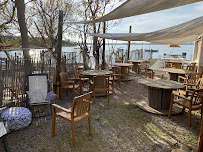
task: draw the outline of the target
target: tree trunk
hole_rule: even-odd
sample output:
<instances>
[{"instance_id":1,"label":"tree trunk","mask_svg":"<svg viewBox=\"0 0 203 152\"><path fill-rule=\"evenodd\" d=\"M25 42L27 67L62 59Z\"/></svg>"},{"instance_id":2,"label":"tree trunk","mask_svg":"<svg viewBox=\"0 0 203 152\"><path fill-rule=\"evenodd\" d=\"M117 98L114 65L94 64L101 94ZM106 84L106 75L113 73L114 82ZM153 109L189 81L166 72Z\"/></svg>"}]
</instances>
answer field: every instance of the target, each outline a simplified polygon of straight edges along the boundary
<instances>
[{"instance_id":1,"label":"tree trunk","mask_svg":"<svg viewBox=\"0 0 203 152\"><path fill-rule=\"evenodd\" d=\"M105 69L105 65L106 67L105 62L105 37L103 40L103 46L102 59L102 70ZM105 33L106 26L106 22L103 22L103 33Z\"/></svg>"},{"instance_id":2,"label":"tree trunk","mask_svg":"<svg viewBox=\"0 0 203 152\"><path fill-rule=\"evenodd\" d=\"M24 0L18 0L16 1L17 11L18 23L20 28L21 38L21 42L22 48L29 48L28 37L27 33L28 33L26 24L25 19L25 5ZM31 60L30 59L29 50L23 50L24 59L27 61Z\"/></svg>"},{"instance_id":3,"label":"tree trunk","mask_svg":"<svg viewBox=\"0 0 203 152\"><path fill-rule=\"evenodd\" d=\"M95 69L98 70L99 68L99 49L97 45L99 45L97 43L98 39L99 38L95 37L93 39L93 52L95 59ZM96 33L96 24L94 24L93 27L94 33Z\"/></svg>"},{"instance_id":4,"label":"tree trunk","mask_svg":"<svg viewBox=\"0 0 203 152\"><path fill-rule=\"evenodd\" d=\"M21 38L21 42L22 48L29 48L28 36L28 32L25 20L25 5L24 0L16 0L15 3L16 3L17 11L18 23L20 28ZM29 49L25 49L25 50L23 49L24 62L24 66L25 72L24 74L25 80L23 85L25 89L26 87L26 82L28 81L27 79L27 75L31 73L31 62L29 53Z\"/></svg>"}]
</instances>

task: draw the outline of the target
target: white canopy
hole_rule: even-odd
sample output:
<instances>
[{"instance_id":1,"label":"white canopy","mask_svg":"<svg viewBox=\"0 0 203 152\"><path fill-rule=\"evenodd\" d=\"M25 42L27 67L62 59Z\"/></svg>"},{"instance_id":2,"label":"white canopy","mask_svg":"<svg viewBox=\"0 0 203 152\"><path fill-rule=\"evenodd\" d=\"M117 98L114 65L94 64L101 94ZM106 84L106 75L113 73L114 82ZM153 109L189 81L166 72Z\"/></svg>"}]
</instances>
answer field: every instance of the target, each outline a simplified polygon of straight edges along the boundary
<instances>
[{"instance_id":1,"label":"white canopy","mask_svg":"<svg viewBox=\"0 0 203 152\"><path fill-rule=\"evenodd\" d=\"M82 24L91 23L102 22L117 19L133 16L158 11L162 10L176 7L180 6L197 2L202 1L203 1L203 0L127 0L126 2L121 5L111 12L102 17L97 19L93 21L88 21L72 22L72 24Z\"/></svg>"},{"instance_id":2,"label":"white canopy","mask_svg":"<svg viewBox=\"0 0 203 152\"><path fill-rule=\"evenodd\" d=\"M102 34L90 33L86 33L91 35L93 36L108 39L116 40L129 41L145 41L162 44L181 44L198 40L198 38L203 32L203 16L187 22L168 28L152 32L148 33L108 33Z\"/></svg>"}]
</instances>

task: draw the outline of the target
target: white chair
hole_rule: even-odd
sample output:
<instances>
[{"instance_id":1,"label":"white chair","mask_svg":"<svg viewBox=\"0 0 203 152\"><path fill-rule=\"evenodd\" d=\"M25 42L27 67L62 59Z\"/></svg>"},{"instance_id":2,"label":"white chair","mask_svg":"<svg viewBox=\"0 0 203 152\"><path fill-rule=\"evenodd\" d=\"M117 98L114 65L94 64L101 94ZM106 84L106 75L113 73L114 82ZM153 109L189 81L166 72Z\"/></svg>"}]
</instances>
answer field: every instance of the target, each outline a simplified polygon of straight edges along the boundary
<instances>
[{"instance_id":1,"label":"white chair","mask_svg":"<svg viewBox=\"0 0 203 152\"><path fill-rule=\"evenodd\" d=\"M50 111L51 109L51 101L46 101L46 97L49 89L48 78L48 74L30 74L32 75L28 75L27 91L26 92L28 95L27 105L28 107L33 106L46 105L50 105ZM48 116L47 114L45 115L41 115L36 117L47 116Z\"/></svg>"}]
</instances>

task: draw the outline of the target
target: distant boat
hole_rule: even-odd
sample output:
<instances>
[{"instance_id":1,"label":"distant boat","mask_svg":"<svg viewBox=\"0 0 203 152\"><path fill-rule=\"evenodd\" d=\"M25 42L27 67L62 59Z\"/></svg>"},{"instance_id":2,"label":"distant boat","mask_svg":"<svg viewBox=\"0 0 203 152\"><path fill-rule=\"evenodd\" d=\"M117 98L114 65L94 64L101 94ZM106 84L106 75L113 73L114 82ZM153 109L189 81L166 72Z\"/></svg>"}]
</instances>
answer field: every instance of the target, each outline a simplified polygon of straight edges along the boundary
<instances>
[{"instance_id":1,"label":"distant boat","mask_svg":"<svg viewBox=\"0 0 203 152\"><path fill-rule=\"evenodd\" d=\"M148 49L144 49L145 52L159 52L159 50Z\"/></svg>"}]
</instances>

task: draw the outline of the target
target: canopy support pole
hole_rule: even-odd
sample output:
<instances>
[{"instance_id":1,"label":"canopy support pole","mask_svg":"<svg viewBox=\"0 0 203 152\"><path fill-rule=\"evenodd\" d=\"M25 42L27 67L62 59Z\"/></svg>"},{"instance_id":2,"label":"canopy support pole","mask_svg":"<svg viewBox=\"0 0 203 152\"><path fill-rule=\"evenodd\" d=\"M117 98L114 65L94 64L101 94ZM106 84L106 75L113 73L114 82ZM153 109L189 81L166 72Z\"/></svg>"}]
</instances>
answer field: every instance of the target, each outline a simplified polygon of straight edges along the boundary
<instances>
[{"instance_id":1,"label":"canopy support pole","mask_svg":"<svg viewBox=\"0 0 203 152\"><path fill-rule=\"evenodd\" d=\"M199 48L197 56L198 57L198 61L197 66L198 64L198 72L201 73L203 72L202 66L203 64L203 37L201 37L200 47L197 48Z\"/></svg>"},{"instance_id":2,"label":"canopy support pole","mask_svg":"<svg viewBox=\"0 0 203 152\"><path fill-rule=\"evenodd\" d=\"M130 55L130 41L128 41L128 48L127 61L129 59ZM129 28L129 33L131 33L132 27L131 25Z\"/></svg>"}]
</instances>

